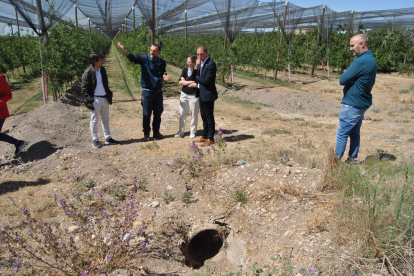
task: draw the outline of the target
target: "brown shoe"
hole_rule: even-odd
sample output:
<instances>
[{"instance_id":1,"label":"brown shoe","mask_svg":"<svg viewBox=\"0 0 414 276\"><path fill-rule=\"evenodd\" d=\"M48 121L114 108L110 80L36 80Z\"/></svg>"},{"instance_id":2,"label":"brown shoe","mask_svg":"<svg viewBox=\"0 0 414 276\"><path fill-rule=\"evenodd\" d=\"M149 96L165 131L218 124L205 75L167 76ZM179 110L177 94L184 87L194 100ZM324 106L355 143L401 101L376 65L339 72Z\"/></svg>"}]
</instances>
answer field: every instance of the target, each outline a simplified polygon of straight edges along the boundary
<instances>
[{"instance_id":1,"label":"brown shoe","mask_svg":"<svg viewBox=\"0 0 414 276\"><path fill-rule=\"evenodd\" d=\"M201 147L208 146L209 146L215 143L214 140L207 139L207 141L200 145Z\"/></svg>"},{"instance_id":2,"label":"brown shoe","mask_svg":"<svg viewBox=\"0 0 414 276\"><path fill-rule=\"evenodd\" d=\"M193 142L198 143L202 142L206 142L209 140L202 137L198 138L200 139L193 140Z\"/></svg>"}]
</instances>

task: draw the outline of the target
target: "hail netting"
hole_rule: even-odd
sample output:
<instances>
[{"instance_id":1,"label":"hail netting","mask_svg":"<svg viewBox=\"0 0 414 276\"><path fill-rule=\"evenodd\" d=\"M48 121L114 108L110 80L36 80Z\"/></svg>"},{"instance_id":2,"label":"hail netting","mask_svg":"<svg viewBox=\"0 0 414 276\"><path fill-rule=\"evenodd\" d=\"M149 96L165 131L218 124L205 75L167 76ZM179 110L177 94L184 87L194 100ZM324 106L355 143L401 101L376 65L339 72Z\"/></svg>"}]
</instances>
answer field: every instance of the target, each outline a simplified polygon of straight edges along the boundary
<instances>
[{"instance_id":1,"label":"hail netting","mask_svg":"<svg viewBox=\"0 0 414 276\"><path fill-rule=\"evenodd\" d=\"M174 23L167 27L166 25L166 30L173 31L177 33L184 33L185 29L185 22L187 22L187 32L195 34L200 33L213 33L222 32L223 26L218 15L215 7L212 1L208 0L203 2L198 6L194 8L187 8L187 21L185 21L185 14L183 10L182 15L178 21Z\"/></svg>"},{"instance_id":2,"label":"hail netting","mask_svg":"<svg viewBox=\"0 0 414 276\"><path fill-rule=\"evenodd\" d=\"M182 30L185 26L186 14L187 12L187 26L191 25L196 24L194 20L192 24L188 22L188 18L196 18L197 14L194 11L198 10L201 15L203 10L202 6L210 0L201 0L197 1L191 0L187 0L185 1L180 1L183 3L179 4L177 3L175 7L171 9L164 12L157 17L156 27L156 31L157 35L165 34L166 33L172 31L176 28ZM192 13L189 12L192 11Z\"/></svg>"},{"instance_id":3,"label":"hail netting","mask_svg":"<svg viewBox=\"0 0 414 276\"><path fill-rule=\"evenodd\" d=\"M81 25L89 26L88 17L91 23L91 28L98 28L110 38L112 39L119 31L126 18L130 12L134 3L131 1L101 0L71 0L71 2L77 6L81 13L85 15L87 18L81 22L80 21Z\"/></svg>"},{"instance_id":4,"label":"hail netting","mask_svg":"<svg viewBox=\"0 0 414 276\"><path fill-rule=\"evenodd\" d=\"M187 33L216 33L225 31L231 42L241 31L250 33L261 28L266 31L277 28L281 30L288 43L299 25L302 30L320 24L314 17L320 15L321 7L305 8L289 3L285 23L284 18L285 2L259 2L255 0L0 0L1 5L0 18L0 34L4 34L7 23L16 26L16 9L18 14L20 27L33 29L38 35L42 35L55 23L59 21L75 20L76 13L78 25L86 29L91 28L98 29L112 39L121 30L132 31L133 24L137 25L141 23L141 18L144 17L148 27L157 35L169 32L184 33L187 26ZM377 10L358 12L349 11L336 13L326 7L323 23L322 33L324 37L328 37L331 29L340 26L352 36L363 26L366 30L382 28L389 29L406 29L414 28L414 7L401 9ZM45 24L41 27L37 11L37 3L41 3L43 16ZM154 2L155 20L152 12Z\"/></svg>"},{"instance_id":5,"label":"hail netting","mask_svg":"<svg viewBox=\"0 0 414 276\"><path fill-rule=\"evenodd\" d=\"M213 0L214 5L219 16L220 20L227 35L228 40L233 43L240 31L246 24L251 18L253 12L259 1L255 0Z\"/></svg>"},{"instance_id":6,"label":"hail netting","mask_svg":"<svg viewBox=\"0 0 414 276\"><path fill-rule=\"evenodd\" d=\"M38 36L43 36L52 25L58 21L67 19L65 16L72 6L72 3L66 0L56 0L52 1L40 0L0 0L2 3L2 11L0 17L0 22L6 23L16 21L16 10L20 18L19 22L19 26L31 28ZM37 3L41 3L43 18L38 17ZM44 24L40 24L43 19Z\"/></svg>"},{"instance_id":7,"label":"hail netting","mask_svg":"<svg viewBox=\"0 0 414 276\"><path fill-rule=\"evenodd\" d=\"M335 12L326 10L325 12L324 19L321 26L321 32L327 46L328 44L329 46L329 38L332 32L334 24L335 24L336 18L337 13Z\"/></svg>"},{"instance_id":8,"label":"hail netting","mask_svg":"<svg viewBox=\"0 0 414 276\"><path fill-rule=\"evenodd\" d=\"M168 1L152 0L140 0L135 4L139 9L152 32L158 37L158 35L164 33L169 30L171 25L182 17L186 9L192 9L201 5L208 0L195 1L197 0L172 0ZM154 10L154 14L155 22L153 22L153 8Z\"/></svg>"}]
</instances>

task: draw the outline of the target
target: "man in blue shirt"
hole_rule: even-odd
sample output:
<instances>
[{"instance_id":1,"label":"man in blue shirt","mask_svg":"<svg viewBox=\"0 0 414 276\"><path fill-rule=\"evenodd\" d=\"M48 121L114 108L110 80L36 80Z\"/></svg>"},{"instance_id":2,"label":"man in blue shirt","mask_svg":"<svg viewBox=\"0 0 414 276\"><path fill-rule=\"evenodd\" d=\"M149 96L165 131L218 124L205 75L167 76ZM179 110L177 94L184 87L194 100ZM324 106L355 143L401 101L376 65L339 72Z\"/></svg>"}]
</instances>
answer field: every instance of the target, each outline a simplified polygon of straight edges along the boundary
<instances>
[{"instance_id":1,"label":"man in blue shirt","mask_svg":"<svg viewBox=\"0 0 414 276\"><path fill-rule=\"evenodd\" d=\"M356 161L358 154L360 143L360 130L365 111L372 105L372 96L371 91L375 83L377 69L377 65L373 54L368 48L368 37L363 34L357 34L351 38L350 45L350 50L356 57L348 69L340 77L339 83L344 86L343 92L344 96L342 100L343 105L339 114L339 125L336 134L336 142L335 155L340 160L344 154L348 138L350 136L350 146L348 156L348 161Z\"/></svg>"},{"instance_id":2,"label":"man in blue shirt","mask_svg":"<svg viewBox=\"0 0 414 276\"><path fill-rule=\"evenodd\" d=\"M160 132L161 116L163 109L162 80L166 81L170 79L166 71L166 62L159 57L160 53L160 46L156 44L151 45L150 51L150 55L134 55L126 51L121 43L119 41L116 46L125 54L130 61L141 65L141 77L142 97L141 102L143 109L143 130L145 139L149 140L151 128L150 126L151 116L152 112L154 116L152 124L153 138L163 139L164 137Z\"/></svg>"}]
</instances>

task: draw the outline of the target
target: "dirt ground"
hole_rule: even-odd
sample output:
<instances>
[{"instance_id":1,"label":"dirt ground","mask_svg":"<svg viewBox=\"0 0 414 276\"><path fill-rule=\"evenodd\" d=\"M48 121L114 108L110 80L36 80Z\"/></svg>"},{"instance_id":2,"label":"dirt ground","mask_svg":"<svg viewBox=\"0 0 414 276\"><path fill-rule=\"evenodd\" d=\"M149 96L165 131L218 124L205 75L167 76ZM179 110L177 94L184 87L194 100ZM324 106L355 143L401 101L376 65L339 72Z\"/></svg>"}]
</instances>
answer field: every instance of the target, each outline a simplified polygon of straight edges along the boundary
<instances>
[{"instance_id":1,"label":"dirt ground","mask_svg":"<svg viewBox=\"0 0 414 276\"><path fill-rule=\"evenodd\" d=\"M164 164L176 157L188 158L191 154L189 147L189 129L188 124L185 138L173 138L178 129L179 87L175 84L181 69L169 67L172 80L166 84L166 91L176 96L164 98L164 112L162 116L161 133L167 137L162 140L143 141L142 114L137 88L125 73L126 68L112 49L105 63L114 97L110 121L112 136L122 144L93 149L89 131L89 112L79 103L79 83L75 84L59 102L52 102L26 114L7 119L3 130L15 137L29 141L28 146L17 158L13 158L13 147L5 144L0 148L0 214L0 225L14 219L19 213L10 208L10 196L21 208L25 208L40 217L58 216L55 209L46 207L55 193L69 196L81 181L94 180L97 190L108 192L119 188L127 198L140 200L143 218L156 209L157 216L150 226L151 237L149 251L142 261L142 269L147 273L175 275L191 275L205 271L205 266L198 269L185 265L190 262L179 249L179 245L193 234L206 229L218 230L224 243L218 254L208 260L208 268L218 275L238 271L242 265L245 274L252 273L250 269L256 262L263 266L280 267L288 263L299 269L308 268L325 258L352 271L352 263L343 256L358 255L362 246L339 241L338 233L333 230L336 195L320 191L328 150L334 146L342 90L336 74L328 80L320 71L316 77L297 73L292 75L292 84L266 85L259 79L247 79L236 75L235 84L242 90L233 90L219 87L219 97L215 108L216 128L221 127L227 144L226 155L227 162L218 168L211 165L214 160L204 161L201 176L193 178L184 170L173 170ZM378 74L373 92L374 104L367 112L361 131L360 161L380 149L396 156L397 160L408 160L414 151L414 115L413 110L414 78L395 74ZM147 190L134 190L133 176L147 179ZM189 189L195 194L193 200L187 205L180 200L181 195ZM247 203L241 204L235 201L234 194L241 191L247 196ZM112 275L141 275L139 271L130 272L127 266ZM171 192L175 200L168 204L163 201L165 191ZM384 268L377 265L377 270L386 275ZM282 161L284 154L290 156L287 162ZM282 259L271 260L278 255ZM374 261L369 265L376 266Z\"/></svg>"}]
</instances>

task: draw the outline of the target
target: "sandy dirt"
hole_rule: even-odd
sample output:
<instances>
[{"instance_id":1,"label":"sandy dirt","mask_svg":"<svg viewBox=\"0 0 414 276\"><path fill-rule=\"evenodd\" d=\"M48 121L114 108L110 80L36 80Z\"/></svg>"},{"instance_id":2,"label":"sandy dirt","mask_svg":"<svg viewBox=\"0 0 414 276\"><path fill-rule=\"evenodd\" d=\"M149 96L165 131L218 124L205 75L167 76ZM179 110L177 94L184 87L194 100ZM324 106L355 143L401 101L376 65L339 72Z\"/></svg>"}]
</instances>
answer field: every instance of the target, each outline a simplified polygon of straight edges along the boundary
<instances>
[{"instance_id":1,"label":"sandy dirt","mask_svg":"<svg viewBox=\"0 0 414 276\"><path fill-rule=\"evenodd\" d=\"M0 191L1 225L19 215L10 209L9 196L13 197L21 208L26 208L38 216L54 217L59 215L51 208L45 208L45 203L51 201L54 193L68 196L82 181L93 180L97 190L107 192L119 188L124 196L118 200L135 199L141 201L143 219L155 209L157 215L149 230L151 234L149 253L142 259L142 271L132 271L126 266L112 275L139 275L144 271L148 273L170 273L174 275L192 275L206 270L205 266L198 269L188 266L189 261L179 248L192 234L204 229L218 230L224 243L217 255L208 261L208 268L219 275L238 271L240 264L247 275L254 263L278 267L289 263L298 268L309 268L314 260L333 252L344 252L349 255L358 254L360 247L338 242L338 233L333 231L331 215L335 212L335 196L320 190L327 151L334 146L342 91L336 74L329 81L319 71L320 77L292 74L293 85L265 85L259 81L235 77L236 84L241 90L233 90L219 87L220 94L215 109L216 124L223 129L223 137L227 141L226 158L227 162L218 168L213 167L214 160L203 160L201 176L193 178L183 169L172 169L164 165L175 157L190 158L188 124L185 138L173 138L178 129L179 88L174 82L181 70L169 67L173 81L166 86L167 91L175 96L164 99L164 112L162 116L161 133L167 137L162 140L143 141L142 112L138 94L132 93L138 89L127 80L126 85L122 73L126 69L117 59L117 55L112 50L106 62L110 87L115 87L110 122L113 139L121 141L120 145L92 148L89 130L89 113L79 102L79 83L75 84L60 101L50 103L28 113L8 119L3 130L17 138L28 140L29 144L17 158L13 157L13 147L5 144L0 148ZM380 149L397 156L397 160L407 160L414 147L413 89L408 93L399 93L414 86L414 79L396 74L379 74L373 91L374 103L367 113L361 131L360 161ZM146 190L135 190L133 176L146 177L148 184ZM186 205L179 199L189 189L195 194L193 200ZM247 196L247 202L243 204L235 202L234 194L241 191ZM171 192L175 200L168 204L163 201L165 191ZM284 155L289 154L289 162L282 161ZM345 260L335 259L346 267ZM277 255L283 258L272 261ZM246 164L237 164L242 159Z\"/></svg>"}]
</instances>

